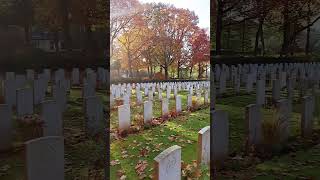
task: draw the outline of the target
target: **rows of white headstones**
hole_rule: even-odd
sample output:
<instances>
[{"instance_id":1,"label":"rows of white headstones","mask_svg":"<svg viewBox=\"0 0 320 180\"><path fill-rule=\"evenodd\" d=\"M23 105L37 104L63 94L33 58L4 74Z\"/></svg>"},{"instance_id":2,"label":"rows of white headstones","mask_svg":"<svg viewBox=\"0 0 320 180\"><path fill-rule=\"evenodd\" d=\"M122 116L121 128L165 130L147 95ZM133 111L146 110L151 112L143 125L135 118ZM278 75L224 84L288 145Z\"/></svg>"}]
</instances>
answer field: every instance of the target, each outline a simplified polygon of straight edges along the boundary
<instances>
[{"instance_id":1,"label":"rows of white headstones","mask_svg":"<svg viewBox=\"0 0 320 180\"><path fill-rule=\"evenodd\" d=\"M320 63L280 63L278 64L263 64L259 65L255 64L233 65L232 66L222 65L215 65L213 70L214 77L211 77L214 81L212 89L214 95L211 102L215 103L215 95L222 95L227 92L227 87L236 93L240 92L241 85L245 84L244 86L246 93L253 93L255 85L256 99L256 103L245 107L246 114L245 118L247 142L248 147L255 145L261 145L263 139L262 128L262 115L261 110L266 103L266 93L268 86L272 91L272 101L276 110L280 116L281 126L280 139L284 144L290 135L290 120L294 95L294 90L299 90L302 102L301 115L301 136L307 138L312 135L315 106L315 96L320 96L319 90L320 70ZM205 159L210 163L210 158L215 162L222 162L228 157L229 149L229 125L228 112L221 110L215 110L210 113L213 120L212 131L210 135L210 127L204 129L199 132L199 140L201 132L207 131L208 136L205 141L201 141L200 143L208 144L207 147L201 146L198 147L198 155L201 159ZM160 180L170 179L177 180L181 179L181 148L175 145L165 150L154 159L156 163L156 177ZM281 96L281 89L286 91L287 97ZM212 156L205 149L211 146ZM212 144L210 144L210 138L212 138Z\"/></svg>"},{"instance_id":2,"label":"rows of white headstones","mask_svg":"<svg viewBox=\"0 0 320 180\"><path fill-rule=\"evenodd\" d=\"M123 105L118 106L118 116L119 130L121 131L128 130L131 125L131 111L130 111L132 103L130 101L133 96L133 92L135 93L136 101L135 105L140 105L143 103L144 117L144 123L149 125L153 118L153 101L157 101L161 102L162 117L167 117L170 111L169 108L169 100L172 96L172 92L175 100L175 107L174 111L179 114L183 109L181 101L181 95L179 95L179 91L188 91L187 100L187 109L193 108L192 99L196 99L197 105L200 105L202 97L204 97L204 103L207 104L209 103L210 86L210 81L197 81L195 82L169 82L153 83L149 83L117 84L119 85L112 84L110 92L111 92L110 99L111 106L115 106L114 105L115 100L119 99L123 101ZM147 101L143 102L143 96L147 97ZM166 92L164 98L162 92ZM156 93L158 94L158 98L155 98Z\"/></svg>"},{"instance_id":3,"label":"rows of white headstones","mask_svg":"<svg viewBox=\"0 0 320 180\"><path fill-rule=\"evenodd\" d=\"M65 69L59 69L53 72L49 69L44 69L42 73L37 73L33 70L27 70L25 74L17 74L14 72L6 72L4 78L1 78L0 83L1 96L4 97L4 104L0 104L0 117L1 121L0 130L0 150L4 151L12 148L13 132L13 119L16 115L17 120L23 122L25 116L33 115L36 107L40 107L40 118L43 122L42 131L42 137L30 140L25 142L26 168L26 179L30 179L34 180L41 179L64 179L64 149L63 126L63 113L68 107L67 99L72 86L82 86L82 97L84 100L84 108L86 119L86 131L88 135L92 135L103 130L102 124L104 120L104 116L102 98L96 95L97 86L101 88L106 87L108 76L107 70L103 68L97 68L97 71L89 68L85 69L83 76L78 68L73 68L70 78L66 77ZM50 86L51 84L51 90L48 90Z\"/></svg>"}]
</instances>

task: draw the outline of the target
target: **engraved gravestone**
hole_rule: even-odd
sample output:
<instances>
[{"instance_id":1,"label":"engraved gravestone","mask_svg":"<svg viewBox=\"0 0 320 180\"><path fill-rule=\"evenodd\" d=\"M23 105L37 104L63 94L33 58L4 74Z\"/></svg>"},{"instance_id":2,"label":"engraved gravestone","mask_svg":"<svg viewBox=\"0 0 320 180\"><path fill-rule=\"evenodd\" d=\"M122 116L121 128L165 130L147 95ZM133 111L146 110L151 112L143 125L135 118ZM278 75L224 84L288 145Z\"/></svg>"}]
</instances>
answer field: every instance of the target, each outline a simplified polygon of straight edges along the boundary
<instances>
[{"instance_id":1,"label":"engraved gravestone","mask_svg":"<svg viewBox=\"0 0 320 180\"><path fill-rule=\"evenodd\" d=\"M121 130L127 130L129 129L131 124L130 113L130 105L126 104L122 105L118 107L118 112L119 128Z\"/></svg>"},{"instance_id":2,"label":"engraved gravestone","mask_svg":"<svg viewBox=\"0 0 320 180\"><path fill-rule=\"evenodd\" d=\"M14 107L15 105L16 107L16 84L15 80L5 80L4 83L4 91L5 103L9 105L10 108Z\"/></svg>"},{"instance_id":3,"label":"engraved gravestone","mask_svg":"<svg viewBox=\"0 0 320 180\"><path fill-rule=\"evenodd\" d=\"M0 104L0 115L1 119L0 132L0 151L7 150L11 148L11 144L13 136L12 137L13 128L11 116L12 114L11 107L7 104Z\"/></svg>"},{"instance_id":4,"label":"engraved gravestone","mask_svg":"<svg viewBox=\"0 0 320 180\"><path fill-rule=\"evenodd\" d=\"M149 101L153 101L153 92L151 91L149 91L148 97Z\"/></svg>"},{"instance_id":5,"label":"engraved gravestone","mask_svg":"<svg viewBox=\"0 0 320 180\"><path fill-rule=\"evenodd\" d=\"M313 116L314 106L313 97L309 96L305 96L304 98L303 96L302 107L301 124L301 133L302 137L309 137L312 135L313 125Z\"/></svg>"},{"instance_id":6,"label":"engraved gravestone","mask_svg":"<svg viewBox=\"0 0 320 180\"><path fill-rule=\"evenodd\" d=\"M187 105L188 109L192 108L192 95L188 94L187 99Z\"/></svg>"},{"instance_id":7,"label":"engraved gravestone","mask_svg":"<svg viewBox=\"0 0 320 180\"><path fill-rule=\"evenodd\" d=\"M162 116L167 116L169 113L169 109L168 108L169 104L168 103L168 99L167 98L163 98L162 101Z\"/></svg>"},{"instance_id":8,"label":"engraved gravestone","mask_svg":"<svg viewBox=\"0 0 320 180\"><path fill-rule=\"evenodd\" d=\"M34 80L35 74L34 70L30 69L28 69L26 70L27 74L27 78L26 76L27 80Z\"/></svg>"},{"instance_id":9,"label":"engraved gravestone","mask_svg":"<svg viewBox=\"0 0 320 180\"><path fill-rule=\"evenodd\" d=\"M181 147L176 145L174 145L165 150L157 156L154 158L155 162L155 179L160 180L180 180L181 178Z\"/></svg>"},{"instance_id":10,"label":"engraved gravestone","mask_svg":"<svg viewBox=\"0 0 320 180\"><path fill-rule=\"evenodd\" d=\"M208 98L209 94L208 96L209 93L208 90L205 90L204 97L204 103L207 104L208 104L209 100L209 96Z\"/></svg>"},{"instance_id":11,"label":"engraved gravestone","mask_svg":"<svg viewBox=\"0 0 320 180\"><path fill-rule=\"evenodd\" d=\"M283 100L278 100L276 103L276 107L277 111L278 119L280 126L279 128L281 129L280 139L281 141L285 141L288 139L290 131L289 125L290 123L290 118L289 105L289 101L285 99L281 99Z\"/></svg>"},{"instance_id":12,"label":"engraved gravestone","mask_svg":"<svg viewBox=\"0 0 320 180\"><path fill-rule=\"evenodd\" d=\"M126 93L123 97L123 104L127 104L130 105L130 96L127 94Z\"/></svg>"},{"instance_id":13,"label":"engraved gravestone","mask_svg":"<svg viewBox=\"0 0 320 180\"><path fill-rule=\"evenodd\" d=\"M137 104L142 104L142 95L141 91L137 91L136 95L137 97Z\"/></svg>"},{"instance_id":14,"label":"engraved gravestone","mask_svg":"<svg viewBox=\"0 0 320 180\"><path fill-rule=\"evenodd\" d=\"M62 136L63 134L63 125L62 114L56 102L52 100L48 100L41 103L41 112L40 117L43 122L44 122L43 127L43 136Z\"/></svg>"},{"instance_id":15,"label":"engraved gravestone","mask_svg":"<svg viewBox=\"0 0 320 180\"><path fill-rule=\"evenodd\" d=\"M43 137L31 140L26 142L25 145L26 172L26 180L64 180L64 142L63 137L55 136L46 136L48 137Z\"/></svg>"},{"instance_id":16,"label":"engraved gravestone","mask_svg":"<svg viewBox=\"0 0 320 180\"><path fill-rule=\"evenodd\" d=\"M80 83L80 78L79 80L80 74L79 69L77 68L73 68L72 73L72 85L79 85Z\"/></svg>"},{"instance_id":17,"label":"engraved gravestone","mask_svg":"<svg viewBox=\"0 0 320 180\"><path fill-rule=\"evenodd\" d=\"M211 148L212 152L212 156L211 157L214 162L219 163L226 159L228 155L229 147L229 123L228 116L227 112L220 110L216 110L212 112L211 117L213 120L211 125L212 133L210 133L212 140L212 144Z\"/></svg>"},{"instance_id":18,"label":"engraved gravestone","mask_svg":"<svg viewBox=\"0 0 320 180\"><path fill-rule=\"evenodd\" d=\"M203 128L198 132L198 164L203 164L207 165L210 164L210 126L207 126Z\"/></svg>"},{"instance_id":19,"label":"engraved gravestone","mask_svg":"<svg viewBox=\"0 0 320 180\"><path fill-rule=\"evenodd\" d=\"M103 110L103 106L101 98L97 96L90 96L92 97L87 97L85 100L85 104L86 122L86 129L88 134L93 136L101 132L102 132L104 126L103 125L104 117Z\"/></svg>"},{"instance_id":20,"label":"engraved gravestone","mask_svg":"<svg viewBox=\"0 0 320 180\"><path fill-rule=\"evenodd\" d=\"M64 88L59 86L60 85L55 85L53 86L52 87L52 92L53 98L57 103L61 112L65 112L63 111L65 110L67 105L66 102L67 104L67 99L66 92Z\"/></svg>"},{"instance_id":21,"label":"engraved gravestone","mask_svg":"<svg viewBox=\"0 0 320 180\"><path fill-rule=\"evenodd\" d=\"M41 103L41 101L43 101L44 100L47 87L46 84L45 80L42 76L42 78L37 78L39 79L34 80L33 88L34 104L37 105Z\"/></svg>"},{"instance_id":22,"label":"engraved gravestone","mask_svg":"<svg viewBox=\"0 0 320 180\"><path fill-rule=\"evenodd\" d=\"M181 96L179 95L177 95L176 100L176 113L180 113L182 110L181 100Z\"/></svg>"},{"instance_id":23,"label":"engraved gravestone","mask_svg":"<svg viewBox=\"0 0 320 180\"><path fill-rule=\"evenodd\" d=\"M153 107L152 101L145 101L144 104L144 124L148 124L152 121L153 115L153 110L152 105Z\"/></svg>"},{"instance_id":24,"label":"engraved gravestone","mask_svg":"<svg viewBox=\"0 0 320 180\"><path fill-rule=\"evenodd\" d=\"M274 102L275 102L280 99L280 80L278 79L276 79L272 81L272 98Z\"/></svg>"},{"instance_id":25,"label":"engraved gravestone","mask_svg":"<svg viewBox=\"0 0 320 180\"><path fill-rule=\"evenodd\" d=\"M261 144L262 138L262 127L261 125L262 121L261 117L262 119L260 108L260 106L255 104L251 104L247 106L246 107L246 112L245 116L247 134L248 146Z\"/></svg>"},{"instance_id":26,"label":"engraved gravestone","mask_svg":"<svg viewBox=\"0 0 320 180\"><path fill-rule=\"evenodd\" d=\"M256 94L256 104L260 105L264 105L265 103L265 80L259 80L257 81Z\"/></svg>"},{"instance_id":27,"label":"engraved gravestone","mask_svg":"<svg viewBox=\"0 0 320 180\"><path fill-rule=\"evenodd\" d=\"M25 115L32 115L33 113L33 89L31 88L24 88L22 89L17 89L16 91L17 103L17 117L20 118Z\"/></svg>"}]
</instances>

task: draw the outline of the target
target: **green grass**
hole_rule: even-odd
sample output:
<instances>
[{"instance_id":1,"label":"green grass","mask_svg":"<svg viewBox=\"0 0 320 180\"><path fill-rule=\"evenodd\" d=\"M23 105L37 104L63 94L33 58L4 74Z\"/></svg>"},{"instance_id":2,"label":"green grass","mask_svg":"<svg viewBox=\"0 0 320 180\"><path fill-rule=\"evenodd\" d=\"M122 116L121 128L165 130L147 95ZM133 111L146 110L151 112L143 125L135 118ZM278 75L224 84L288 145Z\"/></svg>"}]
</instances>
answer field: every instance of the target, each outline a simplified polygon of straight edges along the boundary
<instances>
[{"instance_id":1,"label":"green grass","mask_svg":"<svg viewBox=\"0 0 320 180\"><path fill-rule=\"evenodd\" d=\"M276 156L269 160L262 162L252 160L248 157L244 156L244 159L239 162L236 160L230 160L230 162L226 163L226 168L217 173L217 179L257 179L261 180L278 179L295 179L299 178L320 179L320 146L314 147L307 144L311 143L300 138L300 134L301 104L298 91L295 91L293 110L290 121L290 132L291 136L289 142L294 145L293 152L282 154L280 156ZM230 154L242 156L244 152L245 132L245 106L251 104L255 104L255 93L250 94L246 94L242 88L241 93L238 95L229 90L222 98L218 98L217 101L216 109L224 110L228 112L230 133ZM271 119L272 111L269 106L268 108L262 108L263 119ZM320 124L317 120L315 120L314 129L319 131ZM281 97L286 99L286 92L282 90ZM267 98L272 96L269 90L266 94Z\"/></svg>"},{"instance_id":2,"label":"green grass","mask_svg":"<svg viewBox=\"0 0 320 180\"><path fill-rule=\"evenodd\" d=\"M320 162L320 145L307 150L302 150L295 152L289 154L281 157L276 157L269 161L260 164L256 166L257 174L262 173L266 174L257 175L256 179L263 179L269 177L274 179L278 178L285 179L292 179L292 180L300 178L301 179L320 179L320 166L319 168Z\"/></svg>"},{"instance_id":3,"label":"green grass","mask_svg":"<svg viewBox=\"0 0 320 180\"><path fill-rule=\"evenodd\" d=\"M145 177L145 179L151 179L154 172L154 158L164 150L174 145L178 145L182 147L182 160L186 163L191 164L193 160L197 160L197 149L198 131L202 128L210 124L209 108L208 107L194 112L184 112L176 118L171 119L163 124L150 127L141 131L136 134L129 134L128 137L117 140L112 139L111 148L111 161L117 161L120 163L112 166L111 167L111 179L116 179L120 177L120 175L125 175L129 179L137 179L140 177ZM143 106L134 106L134 96L131 100L131 114L135 114L131 118L133 119L132 124L136 124L136 119L143 114ZM158 100L158 94L154 98L153 107L154 117L161 117L161 105ZM142 175L138 175L135 169L136 164L140 161L147 161L147 166ZM111 129L114 131L117 127L117 111L116 109L111 112ZM182 108L187 109L187 96L188 92L181 92L178 94L182 96ZM172 94L169 104L169 109L175 109L175 101ZM202 172L202 179L209 179L208 174L209 170L205 168ZM141 151L146 151L146 154L141 154ZM203 103L203 97L200 102ZM163 97L165 97L165 93L163 93ZM147 100L146 96L143 100Z\"/></svg>"}]
</instances>

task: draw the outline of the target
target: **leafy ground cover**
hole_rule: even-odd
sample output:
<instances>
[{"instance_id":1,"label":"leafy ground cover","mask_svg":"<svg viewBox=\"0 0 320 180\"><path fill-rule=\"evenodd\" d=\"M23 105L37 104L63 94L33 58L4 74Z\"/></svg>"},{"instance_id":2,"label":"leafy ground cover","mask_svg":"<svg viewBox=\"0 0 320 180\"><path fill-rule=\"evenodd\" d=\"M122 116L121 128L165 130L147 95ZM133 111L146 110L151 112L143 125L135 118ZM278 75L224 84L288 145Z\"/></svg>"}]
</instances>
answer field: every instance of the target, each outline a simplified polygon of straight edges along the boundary
<instances>
[{"instance_id":1,"label":"leafy ground cover","mask_svg":"<svg viewBox=\"0 0 320 180\"><path fill-rule=\"evenodd\" d=\"M186 111L187 103L187 96L188 92L180 92L179 94L182 98L182 107L184 110L179 116L170 118L169 120L161 124L145 128L134 134L130 134L126 137L120 138L116 137L117 117L117 112L115 108L111 113L111 122L112 140L110 152L111 152L111 179L152 179L154 174L154 158L164 150L174 145L178 145L182 147L183 173L184 177L197 177L201 179L209 179L209 167L204 167L195 168L194 162L197 158L197 149L198 131L202 128L210 125L209 105L202 106L201 109L193 112ZM133 105L131 108L131 114L133 114L133 124L137 124L139 120L141 120L143 112L143 106ZM159 101L155 100L153 104L154 117L156 118L161 116L161 105ZM172 96L169 102L169 109L175 109L175 101L172 94ZM135 97L133 97L131 103L135 103ZM157 93L155 97L155 99L158 99ZM205 100L202 98L201 103ZM162 97L166 97L164 93ZM146 96L144 100L148 99Z\"/></svg>"}]
</instances>

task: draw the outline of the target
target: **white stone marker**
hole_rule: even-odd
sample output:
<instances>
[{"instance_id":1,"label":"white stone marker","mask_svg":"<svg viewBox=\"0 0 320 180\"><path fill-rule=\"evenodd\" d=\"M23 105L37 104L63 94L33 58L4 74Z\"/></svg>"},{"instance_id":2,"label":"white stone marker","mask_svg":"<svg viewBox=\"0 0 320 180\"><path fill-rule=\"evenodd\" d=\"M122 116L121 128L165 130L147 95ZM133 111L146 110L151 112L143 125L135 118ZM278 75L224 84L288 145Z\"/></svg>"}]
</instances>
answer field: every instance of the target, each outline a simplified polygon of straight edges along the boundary
<instances>
[{"instance_id":1,"label":"white stone marker","mask_svg":"<svg viewBox=\"0 0 320 180\"><path fill-rule=\"evenodd\" d=\"M251 145L260 145L262 142L262 118L261 120L262 117L260 109L260 105L252 104L251 104L247 106L246 107L245 119L246 123L246 128L247 142L248 147L249 149Z\"/></svg>"},{"instance_id":2,"label":"white stone marker","mask_svg":"<svg viewBox=\"0 0 320 180\"><path fill-rule=\"evenodd\" d=\"M280 140L283 142L287 140L290 134L290 130L289 126L290 122L289 102L288 100L284 99L280 100L279 99L276 103L277 112L279 117L280 124L281 134Z\"/></svg>"},{"instance_id":3,"label":"white stone marker","mask_svg":"<svg viewBox=\"0 0 320 180\"><path fill-rule=\"evenodd\" d=\"M153 106L152 108L153 104L152 101L145 101L144 104L144 124L148 124L152 121L153 117Z\"/></svg>"},{"instance_id":4,"label":"white stone marker","mask_svg":"<svg viewBox=\"0 0 320 180\"><path fill-rule=\"evenodd\" d=\"M33 113L33 92L32 88L24 88L22 89L17 89L16 94L17 92L16 98L17 96L17 117L20 118L25 115L32 115Z\"/></svg>"},{"instance_id":5,"label":"white stone marker","mask_svg":"<svg viewBox=\"0 0 320 180\"><path fill-rule=\"evenodd\" d=\"M59 85L56 85L52 86L52 92L53 98L57 103L61 112L64 112L67 107L67 97L66 92L64 88L65 87L60 87Z\"/></svg>"},{"instance_id":6,"label":"white stone marker","mask_svg":"<svg viewBox=\"0 0 320 180\"><path fill-rule=\"evenodd\" d=\"M64 180L64 141L63 137L53 136L46 136L48 137L43 137L31 140L25 143L26 172L26 180Z\"/></svg>"},{"instance_id":7,"label":"white stone marker","mask_svg":"<svg viewBox=\"0 0 320 180\"><path fill-rule=\"evenodd\" d=\"M256 104L259 105L264 105L265 103L265 81L263 78L262 80L258 80L257 82L256 93Z\"/></svg>"},{"instance_id":8,"label":"white stone marker","mask_svg":"<svg viewBox=\"0 0 320 180\"><path fill-rule=\"evenodd\" d=\"M301 122L301 133L302 137L311 137L313 129L313 117L314 105L313 98L310 96L307 96L303 97L302 109Z\"/></svg>"},{"instance_id":9,"label":"white stone marker","mask_svg":"<svg viewBox=\"0 0 320 180\"><path fill-rule=\"evenodd\" d=\"M207 104L209 103L209 95L207 94L209 94L207 89L206 91L205 89L204 98L204 103Z\"/></svg>"},{"instance_id":10,"label":"white stone marker","mask_svg":"<svg viewBox=\"0 0 320 180\"><path fill-rule=\"evenodd\" d=\"M155 179L160 180L180 180L181 178L181 147L176 145L174 145L165 150L156 157L154 158L155 162Z\"/></svg>"},{"instance_id":11,"label":"white stone marker","mask_svg":"<svg viewBox=\"0 0 320 180\"><path fill-rule=\"evenodd\" d=\"M13 128L12 122L13 122L11 118L12 113L11 108L8 104L0 104L0 117L1 121L0 130L0 151L3 151L8 150L11 148L11 144L13 136L12 132L13 132L12 126Z\"/></svg>"},{"instance_id":12,"label":"white stone marker","mask_svg":"<svg viewBox=\"0 0 320 180\"><path fill-rule=\"evenodd\" d=\"M216 110L212 112L211 117L212 119L213 117L213 123L211 124L212 130L211 136L212 140L213 143L211 148L213 157L211 157L214 162L219 163L226 159L228 155L229 147L229 123L228 116L227 112L225 112L221 110Z\"/></svg>"},{"instance_id":13,"label":"white stone marker","mask_svg":"<svg viewBox=\"0 0 320 180\"><path fill-rule=\"evenodd\" d=\"M118 107L118 111L119 127L120 131L127 130L129 129L131 125L130 112L130 105L126 104L120 106Z\"/></svg>"},{"instance_id":14,"label":"white stone marker","mask_svg":"<svg viewBox=\"0 0 320 180\"><path fill-rule=\"evenodd\" d=\"M80 83L80 78L79 80L80 74L79 69L77 68L73 68L72 73L72 85L79 85Z\"/></svg>"},{"instance_id":15,"label":"white stone marker","mask_svg":"<svg viewBox=\"0 0 320 180\"><path fill-rule=\"evenodd\" d=\"M149 101L153 101L153 91L149 91L148 97Z\"/></svg>"},{"instance_id":16,"label":"white stone marker","mask_svg":"<svg viewBox=\"0 0 320 180\"><path fill-rule=\"evenodd\" d=\"M4 91L5 103L9 105L10 107L11 108L16 106L16 84L15 80L5 80L4 83Z\"/></svg>"},{"instance_id":17,"label":"white stone marker","mask_svg":"<svg viewBox=\"0 0 320 180\"><path fill-rule=\"evenodd\" d=\"M182 110L181 100L181 96L179 95L177 95L176 100L176 107L175 105L176 109L176 113L180 113Z\"/></svg>"},{"instance_id":18,"label":"white stone marker","mask_svg":"<svg viewBox=\"0 0 320 180\"><path fill-rule=\"evenodd\" d=\"M63 134L63 125L62 114L58 105L56 102L57 101L50 100L49 101L45 101L41 103L41 110L40 119L44 121L43 132L43 136L62 136Z\"/></svg>"},{"instance_id":19,"label":"white stone marker","mask_svg":"<svg viewBox=\"0 0 320 180\"><path fill-rule=\"evenodd\" d=\"M123 97L123 104L127 104L130 105L130 96L127 94L126 93Z\"/></svg>"},{"instance_id":20,"label":"white stone marker","mask_svg":"<svg viewBox=\"0 0 320 180\"><path fill-rule=\"evenodd\" d=\"M167 116L169 113L169 108L168 105L169 107L168 100L167 98L163 98L162 101L162 116Z\"/></svg>"},{"instance_id":21,"label":"white stone marker","mask_svg":"<svg viewBox=\"0 0 320 180\"><path fill-rule=\"evenodd\" d=\"M88 97L85 99L85 103L86 121L86 130L89 135L93 136L103 131L103 125L104 117L103 110L103 106L101 98L97 96L90 96L92 97Z\"/></svg>"},{"instance_id":22,"label":"white stone marker","mask_svg":"<svg viewBox=\"0 0 320 180\"><path fill-rule=\"evenodd\" d=\"M137 104L142 104L142 93L139 91L138 90L136 94L137 98Z\"/></svg>"},{"instance_id":23,"label":"white stone marker","mask_svg":"<svg viewBox=\"0 0 320 180\"><path fill-rule=\"evenodd\" d=\"M207 126L203 128L198 132L198 161L197 159L198 164L202 164L209 165L210 163L210 126Z\"/></svg>"},{"instance_id":24,"label":"white stone marker","mask_svg":"<svg viewBox=\"0 0 320 180\"><path fill-rule=\"evenodd\" d=\"M274 102L275 102L280 99L280 80L278 79L274 80L272 82L272 98Z\"/></svg>"},{"instance_id":25,"label":"white stone marker","mask_svg":"<svg viewBox=\"0 0 320 180\"><path fill-rule=\"evenodd\" d=\"M192 108L192 95L188 94L187 99L187 108L190 109Z\"/></svg>"}]
</instances>

